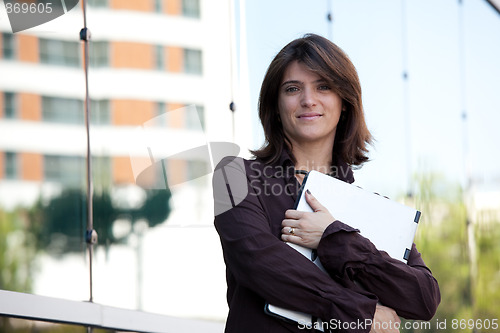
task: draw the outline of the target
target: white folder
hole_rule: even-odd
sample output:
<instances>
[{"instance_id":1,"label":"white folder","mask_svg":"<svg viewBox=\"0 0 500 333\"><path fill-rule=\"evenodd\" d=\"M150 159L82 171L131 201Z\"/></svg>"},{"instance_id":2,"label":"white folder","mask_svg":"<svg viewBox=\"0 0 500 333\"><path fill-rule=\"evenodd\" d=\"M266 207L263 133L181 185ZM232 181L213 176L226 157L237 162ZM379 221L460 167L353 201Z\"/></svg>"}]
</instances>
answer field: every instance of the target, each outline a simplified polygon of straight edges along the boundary
<instances>
[{"instance_id":1,"label":"white folder","mask_svg":"<svg viewBox=\"0 0 500 333\"><path fill-rule=\"evenodd\" d=\"M370 240L378 250L387 252L391 257L406 263L410 253L421 213L415 209L353 185L316 171L311 171L305 178L295 206L295 210L313 212L305 198L305 193L307 189L320 203L327 208L334 218L352 227L360 230L360 234ZM266 304L266 313L310 327L314 327L323 332L321 320L314 321L311 315L278 307L270 304ZM320 269L324 270L314 251L291 243L287 243L315 263Z\"/></svg>"}]
</instances>

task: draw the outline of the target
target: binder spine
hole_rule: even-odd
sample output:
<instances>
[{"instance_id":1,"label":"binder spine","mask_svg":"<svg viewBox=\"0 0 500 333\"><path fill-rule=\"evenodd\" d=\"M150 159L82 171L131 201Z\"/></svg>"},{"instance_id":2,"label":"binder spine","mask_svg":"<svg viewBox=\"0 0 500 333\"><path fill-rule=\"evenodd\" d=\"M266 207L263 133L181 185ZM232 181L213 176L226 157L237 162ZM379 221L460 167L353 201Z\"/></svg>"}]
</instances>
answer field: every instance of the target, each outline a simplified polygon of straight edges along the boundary
<instances>
[{"instance_id":1,"label":"binder spine","mask_svg":"<svg viewBox=\"0 0 500 333\"><path fill-rule=\"evenodd\" d=\"M407 261L409 258L411 250L407 248L406 248L403 258L403 259Z\"/></svg>"},{"instance_id":2,"label":"binder spine","mask_svg":"<svg viewBox=\"0 0 500 333\"><path fill-rule=\"evenodd\" d=\"M416 211L414 222L418 224L419 222L419 218L420 220L421 213L420 211Z\"/></svg>"}]
</instances>

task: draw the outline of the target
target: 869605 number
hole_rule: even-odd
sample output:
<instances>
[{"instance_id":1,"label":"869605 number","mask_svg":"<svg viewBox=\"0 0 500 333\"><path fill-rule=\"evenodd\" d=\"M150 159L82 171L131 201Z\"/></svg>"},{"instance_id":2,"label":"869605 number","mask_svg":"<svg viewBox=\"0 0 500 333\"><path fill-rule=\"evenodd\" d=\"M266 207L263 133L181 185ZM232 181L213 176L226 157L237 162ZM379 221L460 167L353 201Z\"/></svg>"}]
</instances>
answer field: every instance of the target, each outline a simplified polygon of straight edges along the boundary
<instances>
[{"instance_id":1,"label":"869605 number","mask_svg":"<svg viewBox=\"0 0 500 333\"><path fill-rule=\"evenodd\" d=\"M33 13L31 14L40 13L44 13L48 14L52 13L53 8L52 7L52 3L48 2L49 3L28 3L24 2L22 3L17 2L13 3L5 3L7 14L16 13L14 14L25 13Z\"/></svg>"},{"instance_id":2,"label":"869605 number","mask_svg":"<svg viewBox=\"0 0 500 333\"><path fill-rule=\"evenodd\" d=\"M451 323L453 331L454 330L476 329L488 331L489 330L495 331L499 328L498 319L453 319Z\"/></svg>"}]
</instances>

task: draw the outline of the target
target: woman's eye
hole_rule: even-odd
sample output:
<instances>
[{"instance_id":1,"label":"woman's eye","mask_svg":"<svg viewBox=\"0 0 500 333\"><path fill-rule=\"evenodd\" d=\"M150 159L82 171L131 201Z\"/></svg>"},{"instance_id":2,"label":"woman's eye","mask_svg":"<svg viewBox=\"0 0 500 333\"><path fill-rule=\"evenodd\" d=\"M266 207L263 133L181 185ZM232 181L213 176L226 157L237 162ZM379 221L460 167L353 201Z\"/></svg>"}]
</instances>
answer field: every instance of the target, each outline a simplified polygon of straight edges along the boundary
<instances>
[{"instance_id":1,"label":"woman's eye","mask_svg":"<svg viewBox=\"0 0 500 333\"><path fill-rule=\"evenodd\" d=\"M298 88L294 86L289 86L291 87L288 87L284 90L287 92L294 92L298 91Z\"/></svg>"},{"instance_id":2,"label":"woman's eye","mask_svg":"<svg viewBox=\"0 0 500 333\"><path fill-rule=\"evenodd\" d=\"M326 85L321 85L320 87L319 85L319 90L329 90L331 89L330 86Z\"/></svg>"}]
</instances>

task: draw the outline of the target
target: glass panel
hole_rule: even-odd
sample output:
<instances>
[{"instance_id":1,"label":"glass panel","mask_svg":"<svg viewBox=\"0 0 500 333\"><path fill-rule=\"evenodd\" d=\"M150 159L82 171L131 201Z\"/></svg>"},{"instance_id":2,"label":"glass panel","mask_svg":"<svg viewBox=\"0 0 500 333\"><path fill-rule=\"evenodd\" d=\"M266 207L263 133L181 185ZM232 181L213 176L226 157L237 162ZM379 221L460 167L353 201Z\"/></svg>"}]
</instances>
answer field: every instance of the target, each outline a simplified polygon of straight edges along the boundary
<instances>
[{"instance_id":1,"label":"glass panel","mask_svg":"<svg viewBox=\"0 0 500 333\"><path fill-rule=\"evenodd\" d=\"M204 107L199 105L195 106L194 107L196 111L197 112L192 112L186 113L186 128L193 130L204 130L205 126L204 113Z\"/></svg>"},{"instance_id":2,"label":"glass panel","mask_svg":"<svg viewBox=\"0 0 500 333\"><path fill-rule=\"evenodd\" d=\"M88 5L92 7L100 7L102 8L107 7L109 6L108 1L109 0L88 0Z\"/></svg>"},{"instance_id":3,"label":"glass panel","mask_svg":"<svg viewBox=\"0 0 500 333\"><path fill-rule=\"evenodd\" d=\"M110 124L111 119L110 106L109 100L106 99L102 100L95 100L91 99L91 103L90 116L91 124L100 125L106 125Z\"/></svg>"},{"instance_id":4,"label":"glass panel","mask_svg":"<svg viewBox=\"0 0 500 333\"><path fill-rule=\"evenodd\" d=\"M8 119L12 119L16 118L16 94L11 92L4 92L4 117Z\"/></svg>"},{"instance_id":5,"label":"glass panel","mask_svg":"<svg viewBox=\"0 0 500 333\"><path fill-rule=\"evenodd\" d=\"M200 18L200 1L198 0L182 0L182 12L183 16L185 16L195 18Z\"/></svg>"},{"instance_id":6,"label":"glass panel","mask_svg":"<svg viewBox=\"0 0 500 333\"><path fill-rule=\"evenodd\" d=\"M17 154L14 152L5 152L5 178L8 179L16 179L18 176L18 161Z\"/></svg>"},{"instance_id":7,"label":"glass panel","mask_svg":"<svg viewBox=\"0 0 500 333\"><path fill-rule=\"evenodd\" d=\"M202 54L201 50L188 49L184 49L184 72L190 74L194 74L201 75L203 70L202 69Z\"/></svg>"},{"instance_id":8,"label":"glass panel","mask_svg":"<svg viewBox=\"0 0 500 333\"><path fill-rule=\"evenodd\" d=\"M105 67L109 66L109 43L106 41L92 41L89 45L89 49L90 65L93 67Z\"/></svg>"},{"instance_id":9,"label":"glass panel","mask_svg":"<svg viewBox=\"0 0 500 333\"><path fill-rule=\"evenodd\" d=\"M165 114L166 110L166 103L164 102L157 102L156 105L156 114L155 121L157 126L161 126L165 127L168 126L167 119L167 117L162 116Z\"/></svg>"},{"instance_id":10,"label":"glass panel","mask_svg":"<svg viewBox=\"0 0 500 333\"><path fill-rule=\"evenodd\" d=\"M51 182L63 183L65 185L71 187L83 187L85 174L85 161L83 157L73 156L68 156L46 155L44 158L43 169L44 167L44 179Z\"/></svg>"},{"instance_id":11,"label":"glass panel","mask_svg":"<svg viewBox=\"0 0 500 333\"><path fill-rule=\"evenodd\" d=\"M154 4L155 12L158 13L162 13L163 11L163 0L154 0Z\"/></svg>"},{"instance_id":12,"label":"glass panel","mask_svg":"<svg viewBox=\"0 0 500 333\"><path fill-rule=\"evenodd\" d=\"M165 60L164 62L165 57L164 46L162 45L157 45L156 44L155 49L156 68L156 69L163 70L165 69Z\"/></svg>"},{"instance_id":13,"label":"glass panel","mask_svg":"<svg viewBox=\"0 0 500 333\"><path fill-rule=\"evenodd\" d=\"M40 56L40 62L47 64L74 67L79 67L81 62L80 59L80 43L71 41L39 38L40 50L39 49Z\"/></svg>"},{"instance_id":14,"label":"glass panel","mask_svg":"<svg viewBox=\"0 0 500 333\"><path fill-rule=\"evenodd\" d=\"M45 121L50 122L72 124L84 124L84 117L83 112L84 108L83 101L76 99L42 96L42 119Z\"/></svg>"},{"instance_id":15,"label":"glass panel","mask_svg":"<svg viewBox=\"0 0 500 333\"><path fill-rule=\"evenodd\" d=\"M5 59L15 59L16 55L15 41L15 37L13 34L7 33L2 33L2 57Z\"/></svg>"}]
</instances>

